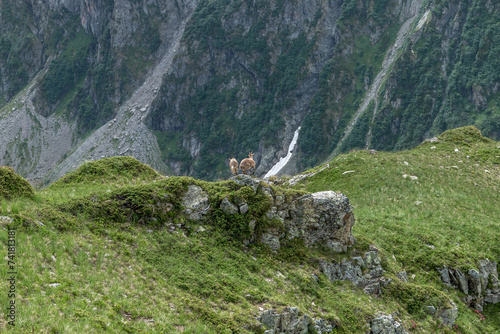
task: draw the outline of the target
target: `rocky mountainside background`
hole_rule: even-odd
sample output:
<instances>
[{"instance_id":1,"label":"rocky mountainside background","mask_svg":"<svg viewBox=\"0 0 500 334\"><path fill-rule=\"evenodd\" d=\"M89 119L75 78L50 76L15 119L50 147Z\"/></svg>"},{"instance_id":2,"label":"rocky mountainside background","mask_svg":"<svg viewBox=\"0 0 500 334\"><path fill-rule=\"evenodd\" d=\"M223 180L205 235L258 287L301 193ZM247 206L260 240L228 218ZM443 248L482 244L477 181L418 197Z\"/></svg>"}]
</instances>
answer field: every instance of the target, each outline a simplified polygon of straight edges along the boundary
<instances>
[{"instance_id":1,"label":"rocky mountainside background","mask_svg":"<svg viewBox=\"0 0 500 334\"><path fill-rule=\"evenodd\" d=\"M60 177L85 161L118 155L130 155L164 173L214 179L228 176L227 159L233 156L240 160L253 150L257 164L257 174L263 175L286 154L295 132L300 130L292 158L281 172L293 174L354 148L373 148L379 150L399 150L409 148L447 129L474 124L486 136L497 140L500 136L499 82L500 14L499 4L491 0L399 1L314 0L302 2L283 0L268 1L190 0L165 1L53 0L45 2L0 0L0 164L11 166L24 177L46 184Z\"/></svg>"}]
</instances>

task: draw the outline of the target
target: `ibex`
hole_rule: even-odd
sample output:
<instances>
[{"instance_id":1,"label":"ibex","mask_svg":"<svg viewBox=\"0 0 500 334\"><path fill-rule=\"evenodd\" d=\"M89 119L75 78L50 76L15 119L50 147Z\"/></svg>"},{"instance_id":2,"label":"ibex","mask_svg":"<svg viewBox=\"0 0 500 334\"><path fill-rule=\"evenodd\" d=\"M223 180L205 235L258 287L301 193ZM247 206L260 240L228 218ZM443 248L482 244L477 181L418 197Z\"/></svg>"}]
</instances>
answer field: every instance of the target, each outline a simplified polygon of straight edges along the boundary
<instances>
[{"instance_id":1,"label":"ibex","mask_svg":"<svg viewBox=\"0 0 500 334\"><path fill-rule=\"evenodd\" d=\"M253 168L252 176L255 172L255 162L253 159L254 153L249 153L249 158L246 158L241 161L239 168L242 169L243 173L244 174L248 174L245 172L251 168Z\"/></svg>"},{"instance_id":2,"label":"ibex","mask_svg":"<svg viewBox=\"0 0 500 334\"><path fill-rule=\"evenodd\" d=\"M235 158L231 158L229 164L231 171L233 175L237 175L238 173L238 163L236 159Z\"/></svg>"}]
</instances>

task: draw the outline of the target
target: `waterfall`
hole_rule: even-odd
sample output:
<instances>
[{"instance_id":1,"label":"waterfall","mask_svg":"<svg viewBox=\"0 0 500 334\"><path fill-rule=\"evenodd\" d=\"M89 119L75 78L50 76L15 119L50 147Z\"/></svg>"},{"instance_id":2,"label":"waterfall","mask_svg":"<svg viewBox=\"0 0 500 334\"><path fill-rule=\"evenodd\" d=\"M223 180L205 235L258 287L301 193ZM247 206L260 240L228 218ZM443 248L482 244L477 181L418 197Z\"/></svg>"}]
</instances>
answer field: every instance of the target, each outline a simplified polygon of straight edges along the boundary
<instances>
[{"instance_id":1,"label":"waterfall","mask_svg":"<svg viewBox=\"0 0 500 334\"><path fill-rule=\"evenodd\" d=\"M272 176L277 174L288 162L292 156L292 152L296 144L298 138L299 132L301 127L299 126L296 131L295 130L294 136L289 146L287 155L283 158L280 158L279 162L274 165L266 174L263 178L268 178Z\"/></svg>"}]
</instances>

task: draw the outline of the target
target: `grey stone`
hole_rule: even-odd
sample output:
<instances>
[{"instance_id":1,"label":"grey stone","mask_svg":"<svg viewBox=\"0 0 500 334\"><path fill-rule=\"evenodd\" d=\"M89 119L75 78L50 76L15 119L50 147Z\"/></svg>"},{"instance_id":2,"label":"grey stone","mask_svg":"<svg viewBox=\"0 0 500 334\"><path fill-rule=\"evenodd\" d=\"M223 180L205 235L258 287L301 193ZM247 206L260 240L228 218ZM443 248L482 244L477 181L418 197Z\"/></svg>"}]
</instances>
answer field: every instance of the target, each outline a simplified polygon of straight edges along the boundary
<instances>
[{"instance_id":1,"label":"grey stone","mask_svg":"<svg viewBox=\"0 0 500 334\"><path fill-rule=\"evenodd\" d=\"M244 214L248 212L249 211L249 207L247 203L243 203L239 205L239 212L242 214Z\"/></svg>"},{"instance_id":2,"label":"grey stone","mask_svg":"<svg viewBox=\"0 0 500 334\"><path fill-rule=\"evenodd\" d=\"M462 273L458 270L457 269L457 274L459 282L459 286L462 292L463 292L466 294L468 294L468 282L466 277L464 273Z\"/></svg>"},{"instance_id":3,"label":"grey stone","mask_svg":"<svg viewBox=\"0 0 500 334\"><path fill-rule=\"evenodd\" d=\"M309 329L312 325L316 330L318 334L329 333L333 330L333 326L322 319L313 319L307 315L301 315L300 309L293 307L288 307L283 310L283 313L278 313L273 310L264 311L257 319L269 329L263 333L274 333L279 334L283 333L288 334L305 334L310 333Z\"/></svg>"},{"instance_id":4,"label":"grey stone","mask_svg":"<svg viewBox=\"0 0 500 334\"><path fill-rule=\"evenodd\" d=\"M365 253L364 260L366 267L371 269L376 267L380 265L380 259L378 255L378 252L374 251L370 251Z\"/></svg>"},{"instance_id":5,"label":"grey stone","mask_svg":"<svg viewBox=\"0 0 500 334\"><path fill-rule=\"evenodd\" d=\"M478 271L474 269L470 269L468 272L469 278L469 289L471 293L477 296L480 296L482 291L481 280L481 279L480 275Z\"/></svg>"},{"instance_id":6,"label":"grey stone","mask_svg":"<svg viewBox=\"0 0 500 334\"><path fill-rule=\"evenodd\" d=\"M290 328L293 323L297 320L299 316L299 312L298 308L292 307L288 307L290 308L286 308L283 314L281 314L281 330Z\"/></svg>"},{"instance_id":7,"label":"grey stone","mask_svg":"<svg viewBox=\"0 0 500 334\"><path fill-rule=\"evenodd\" d=\"M447 308L439 312L438 317L440 318L444 325L451 327L454 323L455 322L458 315L458 310L456 306L452 301L451 303L452 308Z\"/></svg>"},{"instance_id":8,"label":"grey stone","mask_svg":"<svg viewBox=\"0 0 500 334\"><path fill-rule=\"evenodd\" d=\"M201 187L194 185L189 185L187 191L181 199L181 202L184 208L185 208L183 212L187 214L188 218L197 221L203 218L206 214L210 208L209 204L208 193L204 191Z\"/></svg>"},{"instance_id":9,"label":"grey stone","mask_svg":"<svg viewBox=\"0 0 500 334\"><path fill-rule=\"evenodd\" d=\"M226 214L230 214L233 215L237 213L238 213L238 207L229 201L229 200L227 197L222 200L220 207Z\"/></svg>"},{"instance_id":10,"label":"grey stone","mask_svg":"<svg viewBox=\"0 0 500 334\"><path fill-rule=\"evenodd\" d=\"M408 334L401 323L394 319L393 315L381 315L381 316L372 320L371 325L371 334Z\"/></svg>"},{"instance_id":11,"label":"grey stone","mask_svg":"<svg viewBox=\"0 0 500 334\"><path fill-rule=\"evenodd\" d=\"M309 316L305 315L295 320L286 328L285 333L294 334L305 334L309 333L308 329L310 324L312 323L312 319Z\"/></svg>"},{"instance_id":12,"label":"grey stone","mask_svg":"<svg viewBox=\"0 0 500 334\"><path fill-rule=\"evenodd\" d=\"M489 281L490 275L494 275L494 276L498 277L497 268L497 263L486 259L479 261L479 271L481 278L482 284L485 288L487 286Z\"/></svg>"},{"instance_id":13,"label":"grey stone","mask_svg":"<svg viewBox=\"0 0 500 334\"><path fill-rule=\"evenodd\" d=\"M2 221L4 223L11 223L15 220L13 218L6 216L0 216L0 221Z\"/></svg>"},{"instance_id":14,"label":"grey stone","mask_svg":"<svg viewBox=\"0 0 500 334\"><path fill-rule=\"evenodd\" d=\"M365 265L364 261L362 257L353 257L352 259L356 264L357 266L361 267L365 267Z\"/></svg>"},{"instance_id":15,"label":"grey stone","mask_svg":"<svg viewBox=\"0 0 500 334\"><path fill-rule=\"evenodd\" d=\"M294 231L293 235L287 234L287 239L293 239L297 234L302 235L305 245L309 247L316 245L325 245L335 252L341 252L345 251L347 246L351 245L356 241L352 235L351 230L354 223L354 217L352 213L352 208L346 196L332 191L326 191L302 196L294 200L293 204L296 209L296 215L284 221L286 231Z\"/></svg>"},{"instance_id":16,"label":"grey stone","mask_svg":"<svg viewBox=\"0 0 500 334\"><path fill-rule=\"evenodd\" d=\"M451 286L451 284L449 274L448 268L445 267L445 268L439 270L439 273L440 271L442 281L447 285Z\"/></svg>"},{"instance_id":17,"label":"grey stone","mask_svg":"<svg viewBox=\"0 0 500 334\"><path fill-rule=\"evenodd\" d=\"M464 299L465 303L470 305L476 309L482 311L484 302L491 303L498 303L500 300L500 290L498 280L497 263L486 259L479 261L479 270L471 269L466 273L462 273L459 269L447 268L437 270L441 273L442 280L448 285L457 288L467 295Z\"/></svg>"},{"instance_id":18,"label":"grey stone","mask_svg":"<svg viewBox=\"0 0 500 334\"><path fill-rule=\"evenodd\" d=\"M243 175L238 175L230 178L230 179L238 184L243 186L247 186L251 187L254 191L257 191L258 187L261 186L261 182L263 185L263 181L255 177L249 176L250 175L245 175L241 174Z\"/></svg>"},{"instance_id":19,"label":"grey stone","mask_svg":"<svg viewBox=\"0 0 500 334\"><path fill-rule=\"evenodd\" d=\"M494 274L490 275L490 280L491 286L492 286L494 290L499 290L500 286L500 282L498 278L498 275L492 275Z\"/></svg>"},{"instance_id":20,"label":"grey stone","mask_svg":"<svg viewBox=\"0 0 500 334\"><path fill-rule=\"evenodd\" d=\"M495 293L490 290L487 290L486 295L484 298L484 302L496 304L494 303L500 303L500 293Z\"/></svg>"},{"instance_id":21,"label":"grey stone","mask_svg":"<svg viewBox=\"0 0 500 334\"><path fill-rule=\"evenodd\" d=\"M272 330L274 330L280 327L281 323L281 315L276 313L272 310L268 310L264 312L258 317L259 321L268 328Z\"/></svg>"},{"instance_id":22,"label":"grey stone","mask_svg":"<svg viewBox=\"0 0 500 334\"><path fill-rule=\"evenodd\" d=\"M328 277L330 281L347 280L353 282L356 286L363 280L363 276L361 267L353 265L352 263L344 259L341 263L329 263L325 261L320 261L320 267L322 272Z\"/></svg>"},{"instance_id":23,"label":"grey stone","mask_svg":"<svg viewBox=\"0 0 500 334\"><path fill-rule=\"evenodd\" d=\"M346 245L342 243L341 242L328 240L326 244L329 249L336 253L343 253L347 251L347 245Z\"/></svg>"},{"instance_id":24,"label":"grey stone","mask_svg":"<svg viewBox=\"0 0 500 334\"><path fill-rule=\"evenodd\" d=\"M319 262L321 271L327 276L330 281L347 280L351 282L358 287L363 289L366 293L373 294L380 294L382 286L386 286L392 281L383 277L384 269L379 265L373 267L374 264L380 262L377 252L373 251L374 252L366 252L364 261L361 257L352 258L351 260L343 259L340 264L335 262L331 263L321 260ZM372 268L369 273L363 275L363 269L368 269L368 262ZM377 262L373 259L378 259Z\"/></svg>"},{"instance_id":25,"label":"grey stone","mask_svg":"<svg viewBox=\"0 0 500 334\"><path fill-rule=\"evenodd\" d=\"M406 271L402 271L397 273L397 277L402 281L406 283L408 283L408 280Z\"/></svg>"},{"instance_id":26,"label":"grey stone","mask_svg":"<svg viewBox=\"0 0 500 334\"><path fill-rule=\"evenodd\" d=\"M335 327L326 321L322 319L314 319L314 328L317 332L318 334L331 333Z\"/></svg>"},{"instance_id":27,"label":"grey stone","mask_svg":"<svg viewBox=\"0 0 500 334\"><path fill-rule=\"evenodd\" d=\"M279 237L274 235L270 233L263 233L261 237L261 242L269 246L272 250L276 250L280 248L280 244Z\"/></svg>"},{"instance_id":28,"label":"grey stone","mask_svg":"<svg viewBox=\"0 0 500 334\"><path fill-rule=\"evenodd\" d=\"M378 266L370 271L370 276L373 278L377 278L382 276L384 272L382 267L380 266Z\"/></svg>"},{"instance_id":29,"label":"grey stone","mask_svg":"<svg viewBox=\"0 0 500 334\"><path fill-rule=\"evenodd\" d=\"M373 283L369 284L363 288L364 292L369 294L376 295L380 294L381 293L381 289L379 281L375 283Z\"/></svg>"},{"instance_id":30,"label":"grey stone","mask_svg":"<svg viewBox=\"0 0 500 334\"><path fill-rule=\"evenodd\" d=\"M246 175L238 175L230 179L242 186L249 186L255 191L262 191L274 205L265 213L267 219L272 221L281 222L284 227L284 234L277 233L275 227L264 229L260 241L266 243L273 249L278 249L281 243L280 238L284 237L290 240L297 238L301 239L307 247L326 246L334 252L346 252L348 247L354 243L355 239L352 235L351 230L355 221L351 206L347 197L342 194L330 191L305 195L294 199L290 202L284 202L284 195L277 195L275 199L273 192L268 184L256 178ZM234 214L237 210L244 215L248 210L248 204L242 203L237 207L226 198L221 202L221 208L227 213ZM249 226L253 237L255 238L253 226Z\"/></svg>"}]
</instances>

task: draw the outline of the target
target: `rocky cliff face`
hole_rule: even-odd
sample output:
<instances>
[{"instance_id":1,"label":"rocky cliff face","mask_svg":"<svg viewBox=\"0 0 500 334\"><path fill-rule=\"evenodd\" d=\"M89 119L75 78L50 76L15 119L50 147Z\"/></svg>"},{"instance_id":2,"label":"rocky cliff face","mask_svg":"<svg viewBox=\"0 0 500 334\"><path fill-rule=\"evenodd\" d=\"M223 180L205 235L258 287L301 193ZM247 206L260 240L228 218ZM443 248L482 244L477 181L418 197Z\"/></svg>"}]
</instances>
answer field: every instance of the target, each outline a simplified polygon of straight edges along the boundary
<instances>
[{"instance_id":1,"label":"rocky cliff face","mask_svg":"<svg viewBox=\"0 0 500 334\"><path fill-rule=\"evenodd\" d=\"M495 139L499 139L499 116L496 97L499 84L499 68L497 62L490 62L499 51L496 40L499 30L493 22L498 22L500 11L499 5L489 1L472 1L465 3L461 2L447 1L426 10L415 28L415 34L408 40L387 80L387 85L379 92L379 102L372 110L372 125L371 146L376 149L400 149L416 145L420 139L433 136L447 129L473 124L480 128L485 135ZM476 116L483 114L486 118Z\"/></svg>"},{"instance_id":2,"label":"rocky cliff face","mask_svg":"<svg viewBox=\"0 0 500 334\"><path fill-rule=\"evenodd\" d=\"M496 63L499 5L485 0L452 1L423 3L419 0L374 2L312 0L304 2L284 1L175 0L163 1L68 0L43 2L2 0L0 19L0 93L1 119L0 160L30 179L41 178L50 182L87 160L116 155L131 155L165 173L183 174L212 179L227 175L226 159L234 155L239 161L251 151L255 152L258 174L263 175L285 154L297 128L301 127L296 148L284 171L291 174L352 148L402 149L418 144L427 136L451 127L474 123L487 135L497 138L500 124L496 103L500 69Z\"/></svg>"}]
</instances>

